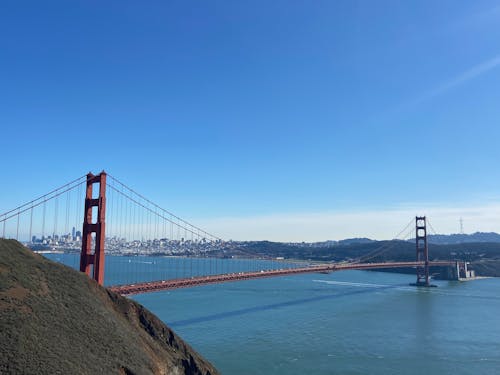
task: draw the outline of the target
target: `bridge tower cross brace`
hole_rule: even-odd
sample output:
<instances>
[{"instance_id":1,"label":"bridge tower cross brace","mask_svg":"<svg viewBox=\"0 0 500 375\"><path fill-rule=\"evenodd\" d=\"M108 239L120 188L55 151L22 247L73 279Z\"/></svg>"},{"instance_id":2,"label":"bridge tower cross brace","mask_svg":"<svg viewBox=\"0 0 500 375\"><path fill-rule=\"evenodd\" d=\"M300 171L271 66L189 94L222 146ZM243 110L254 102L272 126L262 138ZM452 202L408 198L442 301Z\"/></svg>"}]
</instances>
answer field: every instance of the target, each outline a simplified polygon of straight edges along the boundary
<instances>
[{"instance_id":1,"label":"bridge tower cross brace","mask_svg":"<svg viewBox=\"0 0 500 375\"><path fill-rule=\"evenodd\" d=\"M417 215L416 220L416 262L424 262L424 266L417 266L416 271L417 276L416 285L430 287L429 278L429 269L428 246L427 238L426 221L426 216L418 217Z\"/></svg>"},{"instance_id":2,"label":"bridge tower cross brace","mask_svg":"<svg viewBox=\"0 0 500 375\"><path fill-rule=\"evenodd\" d=\"M97 281L98 284L103 285L104 281L104 267L105 256L104 252L105 244L105 222L106 200L106 174L103 170L100 174L94 175L91 173L87 174L86 191L84 217L82 235L82 245L80 261L80 271L85 273L90 277ZM93 199L93 190L94 184L99 184L98 197ZM97 216L94 223L93 212L93 207L97 207ZM95 233L94 248L94 252L92 252L93 233Z\"/></svg>"}]
</instances>

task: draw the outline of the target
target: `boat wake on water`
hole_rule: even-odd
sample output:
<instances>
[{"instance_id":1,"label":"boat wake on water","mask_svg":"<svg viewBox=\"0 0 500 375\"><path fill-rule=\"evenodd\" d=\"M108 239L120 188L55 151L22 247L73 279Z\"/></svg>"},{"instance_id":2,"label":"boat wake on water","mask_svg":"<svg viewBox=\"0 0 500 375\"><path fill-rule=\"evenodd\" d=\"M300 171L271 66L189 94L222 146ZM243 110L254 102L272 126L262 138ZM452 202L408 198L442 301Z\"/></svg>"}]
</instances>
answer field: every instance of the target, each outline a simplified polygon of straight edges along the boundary
<instances>
[{"instance_id":1,"label":"boat wake on water","mask_svg":"<svg viewBox=\"0 0 500 375\"><path fill-rule=\"evenodd\" d=\"M311 280L314 282L322 283L332 285L352 286L356 287L373 288L387 288L392 286L390 285L376 284L368 283L350 282L338 281L318 280Z\"/></svg>"},{"instance_id":2,"label":"boat wake on water","mask_svg":"<svg viewBox=\"0 0 500 375\"><path fill-rule=\"evenodd\" d=\"M349 282L343 281L321 280L316 280L311 280L314 282L331 285L351 287L367 288L380 289L388 289L400 291L408 291L414 293L419 293L423 291L426 293L430 293L434 295L449 296L468 298L477 299L481 299L492 300L490 299L500 300L500 297L489 294L482 295L466 293L461 292L461 293L440 290L439 288L427 288L423 290L419 288L411 287L404 284L393 285L377 284L371 283Z\"/></svg>"}]
</instances>

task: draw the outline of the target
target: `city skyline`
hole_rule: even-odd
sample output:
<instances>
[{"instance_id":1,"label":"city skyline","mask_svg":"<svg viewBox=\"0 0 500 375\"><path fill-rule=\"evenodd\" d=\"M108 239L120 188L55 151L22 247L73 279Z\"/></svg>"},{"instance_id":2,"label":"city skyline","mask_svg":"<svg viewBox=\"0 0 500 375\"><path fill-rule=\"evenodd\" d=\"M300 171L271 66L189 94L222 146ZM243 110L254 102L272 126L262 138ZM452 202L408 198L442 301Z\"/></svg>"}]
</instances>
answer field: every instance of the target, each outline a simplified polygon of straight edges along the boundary
<instances>
[{"instance_id":1,"label":"city skyline","mask_svg":"<svg viewBox=\"0 0 500 375\"><path fill-rule=\"evenodd\" d=\"M429 216L440 233L458 233L462 216L465 232L500 231L500 175L495 173L500 155L499 140L500 96L500 8L495 1L453 1L400 4L388 1L360 4L353 2L290 3L281 1L246 4L229 2L199 4L196 8L177 2L154 2L148 5L113 2L99 6L54 1L47 3L6 3L0 15L0 27L5 37L1 62L0 121L2 125L1 149L12 158L2 164L5 178L0 189L0 212L4 212L85 173L106 170L169 211L223 238L239 240L320 241L362 236L389 240L416 214Z\"/></svg>"}]
</instances>

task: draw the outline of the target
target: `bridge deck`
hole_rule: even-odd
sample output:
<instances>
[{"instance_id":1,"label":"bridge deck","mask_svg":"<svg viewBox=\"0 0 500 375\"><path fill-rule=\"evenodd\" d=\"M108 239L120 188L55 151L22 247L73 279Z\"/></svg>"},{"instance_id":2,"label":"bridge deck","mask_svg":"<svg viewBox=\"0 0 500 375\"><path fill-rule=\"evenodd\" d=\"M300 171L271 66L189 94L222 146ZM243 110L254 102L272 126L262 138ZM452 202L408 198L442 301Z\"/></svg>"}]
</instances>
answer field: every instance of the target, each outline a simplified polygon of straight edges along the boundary
<instances>
[{"instance_id":1,"label":"bridge deck","mask_svg":"<svg viewBox=\"0 0 500 375\"><path fill-rule=\"evenodd\" d=\"M346 270L359 270L389 268L399 268L425 266L424 262L393 262L389 263L354 263L330 264L290 269L270 270L266 270L251 272L244 272L196 277L181 279L163 280L157 281L115 286L108 288L111 290L122 295L130 295L182 288L236 281L263 278L274 277L297 274L311 273L332 272ZM453 266L456 262L448 261L434 261L429 263L429 266Z\"/></svg>"}]
</instances>

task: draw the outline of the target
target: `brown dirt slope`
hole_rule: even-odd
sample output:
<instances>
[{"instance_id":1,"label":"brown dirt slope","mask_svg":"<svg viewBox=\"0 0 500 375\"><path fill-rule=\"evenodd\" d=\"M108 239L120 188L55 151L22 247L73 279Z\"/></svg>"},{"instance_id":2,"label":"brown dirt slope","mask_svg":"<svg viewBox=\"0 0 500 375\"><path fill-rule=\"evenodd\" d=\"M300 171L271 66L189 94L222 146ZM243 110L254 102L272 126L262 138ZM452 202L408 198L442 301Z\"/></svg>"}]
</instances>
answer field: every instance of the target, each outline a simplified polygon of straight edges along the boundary
<instances>
[{"instance_id":1,"label":"brown dirt slope","mask_svg":"<svg viewBox=\"0 0 500 375\"><path fill-rule=\"evenodd\" d=\"M155 316L139 304L102 288L83 274L34 254L15 240L0 240L0 374L185 374L216 375L217 371Z\"/></svg>"}]
</instances>

